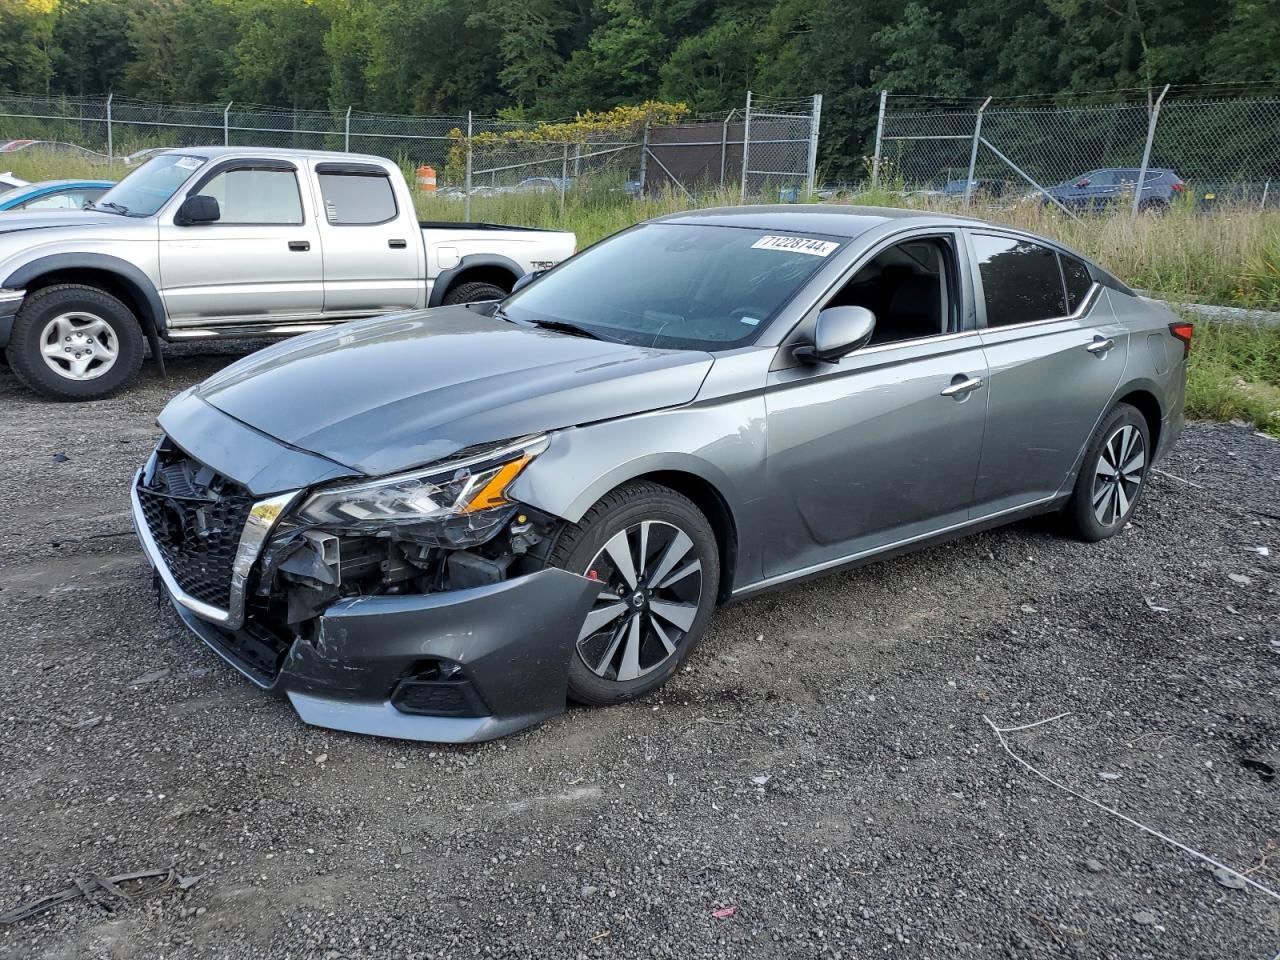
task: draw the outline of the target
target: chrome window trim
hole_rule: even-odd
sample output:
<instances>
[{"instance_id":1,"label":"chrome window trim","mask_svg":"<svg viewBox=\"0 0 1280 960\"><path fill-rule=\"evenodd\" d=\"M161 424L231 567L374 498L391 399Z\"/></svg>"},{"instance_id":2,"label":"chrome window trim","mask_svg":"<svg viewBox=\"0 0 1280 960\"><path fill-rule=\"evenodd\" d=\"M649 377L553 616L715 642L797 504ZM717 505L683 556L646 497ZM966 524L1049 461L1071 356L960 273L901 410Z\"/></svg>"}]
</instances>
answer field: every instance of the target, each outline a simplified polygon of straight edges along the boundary
<instances>
[{"instance_id":1,"label":"chrome window trim","mask_svg":"<svg viewBox=\"0 0 1280 960\"><path fill-rule=\"evenodd\" d=\"M147 524L138 494L139 485L154 465L156 456L154 451L146 465L136 472L130 493L133 524L145 555L162 580L174 601L200 618L232 630L240 629L245 620L245 599L250 573L277 521L301 494L302 490L294 490L256 501L250 511L239 540L231 576L229 609L224 610L200 600L186 593L177 582L164 560L163 556Z\"/></svg>"},{"instance_id":2,"label":"chrome window trim","mask_svg":"<svg viewBox=\"0 0 1280 960\"><path fill-rule=\"evenodd\" d=\"M990 326L986 324L985 302L985 293L983 307L983 325L977 328L977 333L993 333L1011 330L1017 330L1081 319L1093 306L1101 289L1101 284L1093 281L1089 290L1077 310L1070 314L1021 323L996 326Z\"/></svg>"},{"instance_id":3,"label":"chrome window trim","mask_svg":"<svg viewBox=\"0 0 1280 960\"><path fill-rule=\"evenodd\" d=\"M913 346L922 346L962 339L978 335L980 331L973 329L890 342L862 348L847 355L849 357L855 357L884 352L899 348Z\"/></svg>"}]
</instances>

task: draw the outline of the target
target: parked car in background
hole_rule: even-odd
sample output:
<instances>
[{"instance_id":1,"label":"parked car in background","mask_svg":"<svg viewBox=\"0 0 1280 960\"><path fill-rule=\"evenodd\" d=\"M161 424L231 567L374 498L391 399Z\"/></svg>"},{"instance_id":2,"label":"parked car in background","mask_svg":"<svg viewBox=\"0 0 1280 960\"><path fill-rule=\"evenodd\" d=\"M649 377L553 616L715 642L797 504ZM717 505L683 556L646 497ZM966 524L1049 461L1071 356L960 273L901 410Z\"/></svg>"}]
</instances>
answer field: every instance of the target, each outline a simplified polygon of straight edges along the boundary
<instances>
[{"instance_id":1,"label":"parked car in background","mask_svg":"<svg viewBox=\"0 0 1280 960\"><path fill-rule=\"evenodd\" d=\"M939 193L941 197L950 200L965 199L967 190L969 196L975 201L998 200L1010 193L1016 186L1012 180L993 178L976 178L971 181L965 178L948 181Z\"/></svg>"},{"instance_id":2,"label":"parked car in background","mask_svg":"<svg viewBox=\"0 0 1280 960\"><path fill-rule=\"evenodd\" d=\"M1025 195L1025 199L1038 201L1051 206L1050 197L1072 210L1098 211L1119 203L1131 203L1141 170L1137 168L1099 168L1085 173L1073 179L1047 188L1044 192L1034 191ZM1141 193L1140 209L1155 211L1167 209L1186 189L1186 185L1173 170L1166 168L1147 169Z\"/></svg>"},{"instance_id":3,"label":"parked car in background","mask_svg":"<svg viewBox=\"0 0 1280 960\"><path fill-rule=\"evenodd\" d=\"M54 399L93 399L109 395L130 381L140 369L145 339L159 358L162 340L296 334L357 318L422 307L502 298L524 275L549 268L574 253L573 233L483 224L417 222L412 195L400 169L388 159L353 154L229 147L172 150L152 158L100 197L91 210L57 212L20 211L5 215L0 231L0 342L14 374L31 389Z\"/></svg>"},{"instance_id":4,"label":"parked car in background","mask_svg":"<svg viewBox=\"0 0 1280 960\"><path fill-rule=\"evenodd\" d=\"M630 701L660 688L692 653L719 603L1034 514L1058 512L1071 534L1090 542L1118 534L1133 516L1149 471L1181 433L1190 325L1068 249L1017 229L923 211L797 204L703 209L673 214L619 233L522 286L504 300L373 319L274 346L248 357L176 397L158 417L164 436L132 484L132 514L144 550L186 625L258 686L286 696L306 722L336 729L437 741L476 741L504 735L564 710L567 697L595 706Z\"/></svg>"},{"instance_id":5,"label":"parked car in background","mask_svg":"<svg viewBox=\"0 0 1280 960\"><path fill-rule=\"evenodd\" d=\"M0 172L0 195L22 186L25 186L30 182L22 178L16 176L10 171Z\"/></svg>"},{"instance_id":6,"label":"parked car in background","mask_svg":"<svg viewBox=\"0 0 1280 960\"><path fill-rule=\"evenodd\" d=\"M53 180L33 183L0 194L0 212L19 210L81 210L99 198L114 185L114 181L92 180Z\"/></svg>"}]
</instances>

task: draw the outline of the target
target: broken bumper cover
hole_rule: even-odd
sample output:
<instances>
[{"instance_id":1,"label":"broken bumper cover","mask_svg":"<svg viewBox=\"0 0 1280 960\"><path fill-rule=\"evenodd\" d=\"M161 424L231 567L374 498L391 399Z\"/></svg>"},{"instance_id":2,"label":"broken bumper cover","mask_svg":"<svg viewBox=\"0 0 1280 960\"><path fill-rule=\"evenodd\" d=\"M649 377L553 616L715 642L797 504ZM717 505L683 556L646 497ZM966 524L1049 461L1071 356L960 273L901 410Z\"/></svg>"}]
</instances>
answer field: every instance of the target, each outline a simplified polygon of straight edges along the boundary
<instances>
[{"instance_id":1,"label":"broken bumper cover","mask_svg":"<svg viewBox=\"0 0 1280 960\"><path fill-rule=\"evenodd\" d=\"M173 604L187 626L228 662L258 686L287 697L303 721L320 727L398 738L451 743L477 742L504 736L557 715L565 709L569 666L577 633L599 589L598 583L554 567L525 576L472 589L423 595L376 596L339 601L320 616L314 640L295 639L278 673L272 677L255 668L240 652L254 639L243 630L230 630L202 618L181 604ZM443 662L457 668L449 706L455 714L459 703L469 715L430 715L403 709L406 686L415 682L415 673L425 662Z\"/></svg>"}]
</instances>

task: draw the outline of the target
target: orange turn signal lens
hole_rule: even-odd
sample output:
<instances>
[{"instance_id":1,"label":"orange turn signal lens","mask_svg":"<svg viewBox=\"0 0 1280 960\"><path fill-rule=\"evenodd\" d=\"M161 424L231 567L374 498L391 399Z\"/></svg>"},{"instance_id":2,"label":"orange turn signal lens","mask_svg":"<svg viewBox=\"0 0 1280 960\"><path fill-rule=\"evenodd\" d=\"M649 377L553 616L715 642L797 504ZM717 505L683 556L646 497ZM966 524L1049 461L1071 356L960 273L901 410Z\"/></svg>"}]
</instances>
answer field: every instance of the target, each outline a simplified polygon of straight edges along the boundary
<instances>
[{"instance_id":1,"label":"orange turn signal lens","mask_svg":"<svg viewBox=\"0 0 1280 960\"><path fill-rule=\"evenodd\" d=\"M463 509L464 514L504 505L509 502L505 496L505 490L523 469L533 459L528 454L504 465L474 493Z\"/></svg>"}]
</instances>

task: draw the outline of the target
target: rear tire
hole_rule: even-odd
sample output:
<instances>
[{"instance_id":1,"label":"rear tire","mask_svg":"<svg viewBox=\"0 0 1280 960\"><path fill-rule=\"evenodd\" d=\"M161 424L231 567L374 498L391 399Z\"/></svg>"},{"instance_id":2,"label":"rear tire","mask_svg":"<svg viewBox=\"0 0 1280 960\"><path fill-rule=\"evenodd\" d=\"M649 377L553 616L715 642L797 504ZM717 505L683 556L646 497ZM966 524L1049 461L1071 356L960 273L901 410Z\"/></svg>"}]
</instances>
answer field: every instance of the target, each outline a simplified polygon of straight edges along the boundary
<instances>
[{"instance_id":1,"label":"rear tire","mask_svg":"<svg viewBox=\"0 0 1280 960\"><path fill-rule=\"evenodd\" d=\"M606 495L586 513L579 524L566 525L548 555L548 564L601 581L601 593L575 640L569 671L569 694L573 700L590 705L610 705L638 699L661 686L675 673L705 633L718 594L720 574L719 553L715 536L706 518L690 500L665 486L644 481L627 484Z\"/></svg>"},{"instance_id":2,"label":"rear tire","mask_svg":"<svg viewBox=\"0 0 1280 960\"><path fill-rule=\"evenodd\" d=\"M508 291L494 284L482 282L468 282L457 285L447 292L442 301L444 305L453 305L469 303L502 300L508 296Z\"/></svg>"},{"instance_id":3,"label":"rear tire","mask_svg":"<svg viewBox=\"0 0 1280 960\"><path fill-rule=\"evenodd\" d=\"M137 318L120 300L93 286L62 284L45 288L29 295L15 319L7 352L11 370L21 382L42 396L61 401L95 400L110 396L135 378L143 361L144 341Z\"/></svg>"},{"instance_id":4,"label":"rear tire","mask_svg":"<svg viewBox=\"0 0 1280 960\"><path fill-rule=\"evenodd\" d=\"M1152 453L1149 430L1145 418L1135 407L1121 403L1105 416L1090 439L1072 495L1063 512L1063 520L1068 533L1086 542L1096 542L1113 536L1120 531L1132 516L1143 491Z\"/></svg>"}]
</instances>

